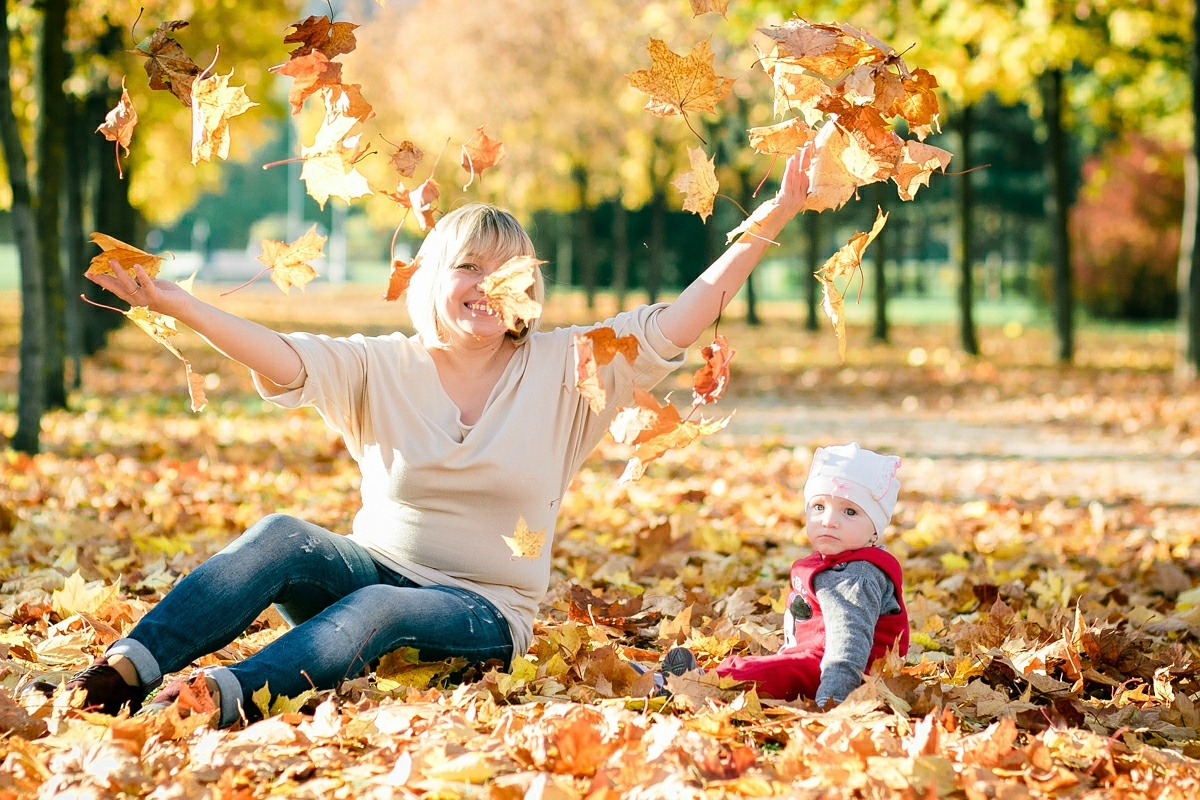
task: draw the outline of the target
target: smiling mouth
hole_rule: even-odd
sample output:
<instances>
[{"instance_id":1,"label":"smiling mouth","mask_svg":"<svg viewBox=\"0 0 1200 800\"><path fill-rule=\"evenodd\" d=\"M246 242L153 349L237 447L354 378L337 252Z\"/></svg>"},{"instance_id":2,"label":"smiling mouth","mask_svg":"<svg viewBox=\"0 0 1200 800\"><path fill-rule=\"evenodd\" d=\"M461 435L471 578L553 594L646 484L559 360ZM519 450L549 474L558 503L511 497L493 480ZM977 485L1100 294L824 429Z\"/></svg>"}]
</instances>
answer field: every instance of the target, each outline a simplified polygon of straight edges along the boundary
<instances>
[{"instance_id":1,"label":"smiling mouth","mask_svg":"<svg viewBox=\"0 0 1200 800\"><path fill-rule=\"evenodd\" d=\"M485 302L480 301L474 302L466 303L466 307L474 313L479 315L493 317L497 315L495 313Z\"/></svg>"}]
</instances>

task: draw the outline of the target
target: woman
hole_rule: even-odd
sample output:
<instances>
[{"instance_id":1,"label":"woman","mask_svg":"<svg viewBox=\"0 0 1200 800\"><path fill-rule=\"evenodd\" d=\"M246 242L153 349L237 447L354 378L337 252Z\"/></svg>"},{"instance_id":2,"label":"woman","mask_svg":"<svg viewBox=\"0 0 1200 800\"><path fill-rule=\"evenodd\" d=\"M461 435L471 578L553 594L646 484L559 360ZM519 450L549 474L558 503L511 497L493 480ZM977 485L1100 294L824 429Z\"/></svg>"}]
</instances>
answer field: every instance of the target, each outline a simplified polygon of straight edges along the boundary
<instances>
[{"instance_id":1,"label":"woman","mask_svg":"<svg viewBox=\"0 0 1200 800\"><path fill-rule=\"evenodd\" d=\"M473 203L444 216L425 239L406 303L417 334L342 338L278 333L200 301L167 280L152 280L139 268L91 278L126 302L181 320L224 354L251 369L261 396L285 408L312 405L343 438L362 471L362 505L346 538L285 514L270 515L188 575L98 660L66 684L86 692L86 706L114 714L127 704L133 712L162 677L231 642L272 602L293 627L259 652L229 667L207 668L203 674L226 726L256 711L247 698L267 684L272 696L293 696L308 688L331 689L392 649L414 647L425 661L459 656L475 664L496 659L505 664L529 648L537 605L549 582L550 546L534 559L513 559L502 537L512 534L520 517L533 529L553 531L562 494L635 386L648 390L684 362L685 352L736 294L775 236L803 205L809 184L799 155L789 159L780 190L751 236L743 236L672 303L641 307L600 324L637 338L641 350L632 365L619 358L601 370L611 404L595 415L574 384L571 328L538 333L536 320L514 335L484 303L480 282L513 256L533 254L529 237L512 216L491 206ZM179 695L179 681L160 692L157 704ZM542 300L540 274L534 292Z\"/></svg>"}]
</instances>

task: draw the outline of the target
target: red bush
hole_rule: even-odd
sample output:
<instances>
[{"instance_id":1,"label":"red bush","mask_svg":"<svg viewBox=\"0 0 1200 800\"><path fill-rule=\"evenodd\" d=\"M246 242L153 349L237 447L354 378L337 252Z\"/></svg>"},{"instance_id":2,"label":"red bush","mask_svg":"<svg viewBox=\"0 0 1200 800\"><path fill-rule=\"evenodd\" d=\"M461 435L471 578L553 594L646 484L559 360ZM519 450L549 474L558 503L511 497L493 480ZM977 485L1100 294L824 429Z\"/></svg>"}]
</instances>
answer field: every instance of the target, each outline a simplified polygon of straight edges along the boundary
<instances>
[{"instance_id":1,"label":"red bush","mask_svg":"<svg viewBox=\"0 0 1200 800\"><path fill-rule=\"evenodd\" d=\"M1083 166L1084 186L1070 216L1076 296L1087 310L1098 317L1129 319L1169 318L1175 315L1178 301L1176 279L1184 196L1183 149L1132 136L1106 147L1100 156L1089 159Z\"/></svg>"}]
</instances>

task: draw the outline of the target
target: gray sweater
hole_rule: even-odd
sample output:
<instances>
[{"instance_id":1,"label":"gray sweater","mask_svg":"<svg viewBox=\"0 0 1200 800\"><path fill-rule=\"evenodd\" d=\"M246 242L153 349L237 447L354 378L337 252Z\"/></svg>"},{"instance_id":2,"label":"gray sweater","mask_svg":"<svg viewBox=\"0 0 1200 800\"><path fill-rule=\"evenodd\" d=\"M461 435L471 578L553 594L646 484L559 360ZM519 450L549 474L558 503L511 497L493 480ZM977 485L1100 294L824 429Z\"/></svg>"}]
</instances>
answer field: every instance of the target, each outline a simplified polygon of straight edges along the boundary
<instances>
[{"instance_id":1,"label":"gray sweater","mask_svg":"<svg viewBox=\"0 0 1200 800\"><path fill-rule=\"evenodd\" d=\"M866 561L848 561L819 572L813 578L813 587L824 618L826 642L821 664L821 678L815 701L822 706L831 698L839 703L861 683L873 642L876 622L883 615L897 613L901 610L891 581L881 569Z\"/></svg>"}]
</instances>

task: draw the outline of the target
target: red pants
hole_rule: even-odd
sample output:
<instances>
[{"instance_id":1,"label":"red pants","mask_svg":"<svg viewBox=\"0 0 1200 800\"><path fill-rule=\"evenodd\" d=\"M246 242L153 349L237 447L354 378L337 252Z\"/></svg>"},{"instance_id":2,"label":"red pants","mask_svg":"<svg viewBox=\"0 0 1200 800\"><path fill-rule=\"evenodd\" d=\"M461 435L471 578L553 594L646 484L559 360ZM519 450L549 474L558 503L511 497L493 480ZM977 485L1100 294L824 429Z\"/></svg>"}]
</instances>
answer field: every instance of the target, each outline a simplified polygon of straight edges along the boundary
<instances>
[{"instance_id":1,"label":"red pants","mask_svg":"<svg viewBox=\"0 0 1200 800\"><path fill-rule=\"evenodd\" d=\"M821 653L811 651L800 653L781 653L759 656L733 656L722 662L716 669L719 676L727 676L740 681L755 681L759 695L781 700L792 700L802 696L809 698L815 697L821 678Z\"/></svg>"}]
</instances>

